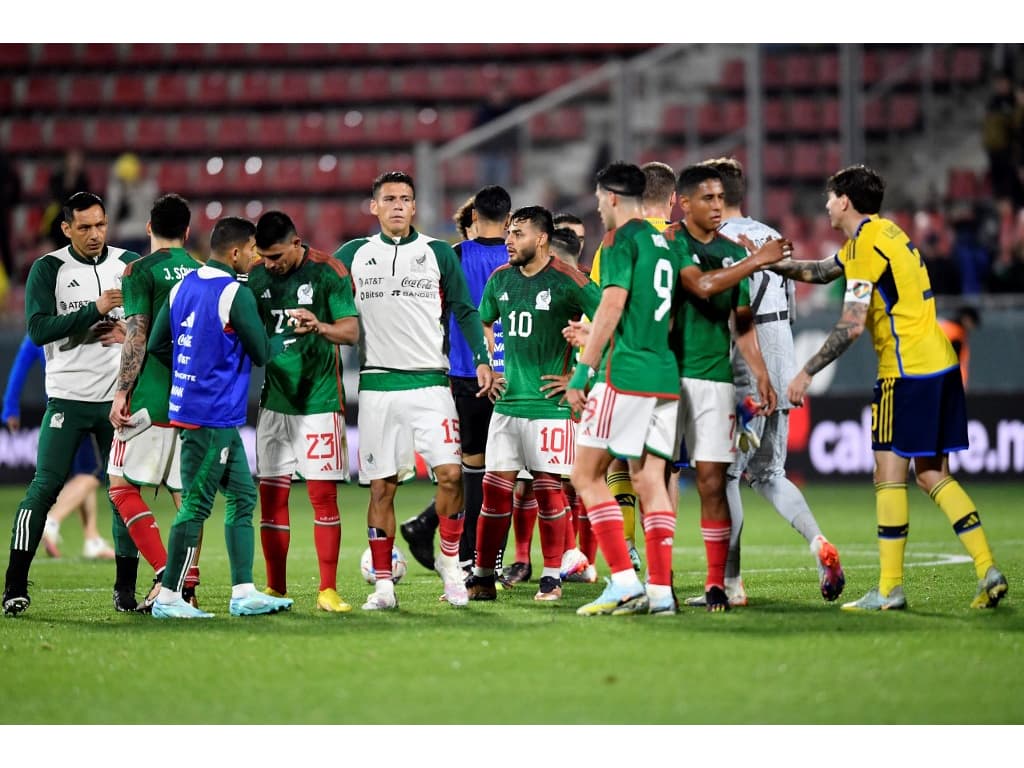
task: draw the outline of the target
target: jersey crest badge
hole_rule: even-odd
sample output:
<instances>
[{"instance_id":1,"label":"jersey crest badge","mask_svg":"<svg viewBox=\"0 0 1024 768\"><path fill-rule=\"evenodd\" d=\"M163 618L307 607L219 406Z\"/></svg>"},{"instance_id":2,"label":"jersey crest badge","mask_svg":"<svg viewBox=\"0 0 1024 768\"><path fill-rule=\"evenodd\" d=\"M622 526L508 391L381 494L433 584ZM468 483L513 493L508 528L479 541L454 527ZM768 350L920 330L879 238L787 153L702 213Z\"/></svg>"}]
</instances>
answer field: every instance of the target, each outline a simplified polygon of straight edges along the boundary
<instances>
[{"instance_id":1,"label":"jersey crest badge","mask_svg":"<svg viewBox=\"0 0 1024 768\"><path fill-rule=\"evenodd\" d=\"M536 295L535 309L540 310L549 310L551 302L551 294L550 290L545 290Z\"/></svg>"},{"instance_id":2,"label":"jersey crest badge","mask_svg":"<svg viewBox=\"0 0 1024 768\"><path fill-rule=\"evenodd\" d=\"M50 429L62 429L65 420L65 416L63 412L59 412L53 414L51 418L50 425Z\"/></svg>"},{"instance_id":3,"label":"jersey crest badge","mask_svg":"<svg viewBox=\"0 0 1024 768\"><path fill-rule=\"evenodd\" d=\"M665 238L662 234L655 234L651 236L654 245L659 248L668 249L667 242Z\"/></svg>"},{"instance_id":4,"label":"jersey crest badge","mask_svg":"<svg viewBox=\"0 0 1024 768\"><path fill-rule=\"evenodd\" d=\"M299 286L297 290L297 302L301 305L311 305L313 302L313 288L311 283L304 283Z\"/></svg>"}]
</instances>

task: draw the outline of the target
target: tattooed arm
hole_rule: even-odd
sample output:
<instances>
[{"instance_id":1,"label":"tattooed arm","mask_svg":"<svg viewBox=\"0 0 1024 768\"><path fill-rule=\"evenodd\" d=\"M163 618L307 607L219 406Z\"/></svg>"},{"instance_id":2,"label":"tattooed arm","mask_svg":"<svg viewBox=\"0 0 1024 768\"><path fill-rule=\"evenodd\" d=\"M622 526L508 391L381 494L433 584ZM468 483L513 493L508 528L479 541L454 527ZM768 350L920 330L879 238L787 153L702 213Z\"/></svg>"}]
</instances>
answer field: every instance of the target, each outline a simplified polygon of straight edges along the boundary
<instances>
[{"instance_id":1,"label":"tattooed arm","mask_svg":"<svg viewBox=\"0 0 1024 768\"><path fill-rule=\"evenodd\" d=\"M123 344L117 385L110 413L110 420L115 429L128 423L130 416L128 398L138 378L145 358L150 319L148 315L137 314L129 316L126 320L125 338Z\"/></svg>"},{"instance_id":2,"label":"tattooed arm","mask_svg":"<svg viewBox=\"0 0 1024 768\"><path fill-rule=\"evenodd\" d=\"M814 375L844 353L861 334L864 329L867 315L868 303L857 300L846 300L841 317L820 349L806 364L790 383L787 392L788 399L795 405L802 405L804 397L812 381Z\"/></svg>"},{"instance_id":3,"label":"tattooed arm","mask_svg":"<svg viewBox=\"0 0 1024 768\"><path fill-rule=\"evenodd\" d=\"M843 266L834 255L818 261L785 259L766 267L770 270L790 279L808 283L822 284L831 282L843 274Z\"/></svg>"}]
</instances>

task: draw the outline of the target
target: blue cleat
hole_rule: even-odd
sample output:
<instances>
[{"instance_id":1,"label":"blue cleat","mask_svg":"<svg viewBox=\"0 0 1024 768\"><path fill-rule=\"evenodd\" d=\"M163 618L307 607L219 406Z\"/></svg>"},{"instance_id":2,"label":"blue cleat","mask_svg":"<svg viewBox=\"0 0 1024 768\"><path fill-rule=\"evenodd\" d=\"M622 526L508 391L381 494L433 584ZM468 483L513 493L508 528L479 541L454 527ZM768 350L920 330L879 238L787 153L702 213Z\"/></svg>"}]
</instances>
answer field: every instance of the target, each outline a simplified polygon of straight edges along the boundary
<instances>
[{"instance_id":1,"label":"blue cleat","mask_svg":"<svg viewBox=\"0 0 1024 768\"><path fill-rule=\"evenodd\" d=\"M859 600L842 604L841 609L845 611L872 611L905 610L907 605L902 586L895 586L888 595L882 595L878 587L873 588Z\"/></svg>"},{"instance_id":2,"label":"blue cleat","mask_svg":"<svg viewBox=\"0 0 1024 768\"><path fill-rule=\"evenodd\" d=\"M213 618L215 615L202 611L180 598L174 602L166 603L154 602L151 607L151 615L157 619L204 619Z\"/></svg>"},{"instance_id":3,"label":"blue cleat","mask_svg":"<svg viewBox=\"0 0 1024 768\"><path fill-rule=\"evenodd\" d=\"M290 598L276 597L263 593L257 592L244 597L231 599L229 606L230 616L246 616L270 614L288 610L292 607L294 601Z\"/></svg>"},{"instance_id":4,"label":"blue cleat","mask_svg":"<svg viewBox=\"0 0 1024 768\"><path fill-rule=\"evenodd\" d=\"M601 615L605 614L620 615L643 613L648 613L649 603L643 584L638 583L630 587L620 587L610 580L606 578L606 588L597 599L580 607L576 611L578 615Z\"/></svg>"}]
</instances>

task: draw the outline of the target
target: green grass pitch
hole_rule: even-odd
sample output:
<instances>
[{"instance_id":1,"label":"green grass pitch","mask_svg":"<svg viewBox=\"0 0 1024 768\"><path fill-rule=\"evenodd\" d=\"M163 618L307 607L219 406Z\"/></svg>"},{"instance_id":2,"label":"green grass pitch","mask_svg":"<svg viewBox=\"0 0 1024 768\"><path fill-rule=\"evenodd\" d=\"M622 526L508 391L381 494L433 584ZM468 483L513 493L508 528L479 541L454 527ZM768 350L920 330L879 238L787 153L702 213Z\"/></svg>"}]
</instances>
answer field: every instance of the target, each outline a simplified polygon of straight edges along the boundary
<instances>
[{"instance_id":1,"label":"green grass pitch","mask_svg":"<svg viewBox=\"0 0 1024 768\"><path fill-rule=\"evenodd\" d=\"M750 606L717 616L686 607L675 617L576 617L575 608L599 594L602 585L567 584L561 603L535 603L534 584L499 594L499 600L456 609L438 601L441 581L409 557L409 573L398 587L399 612L366 614L358 608L368 591L357 566L365 541L366 490L351 485L340 489L343 530L339 591L356 609L345 616L315 612L317 577L310 508L302 486L293 487L290 593L297 603L289 614L238 619L228 616L228 572L219 505L207 525L199 599L218 616L211 621L167 622L112 611L113 564L81 560L81 527L71 518L63 526L65 558L51 561L41 547L32 568L31 607L23 616L0 620L0 724L468 724L1019 724L1024 722L1024 622L1017 607L1024 584L1024 521L1020 514L1024 485L967 483L1011 592L996 611L970 610L976 578L945 518L920 492L912 489L906 583L909 611L889 614L851 615L820 599L813 562L802 539L757 496L745 489L744 571ZM843 600L863 595L878 579L873 494L870 484L809 486L806 495L826 535L838 546L848 578ZM694 488L682 491L674 563L679 598L701 591L704 563ZM431 498L432 486L412 483L397 492L399 522L417 511ZM7 532L23 488L0 488L0 527ZM170 501L162 492L154 503L165 536L171 522ZM256 535L256 579L259 587L265 571ZM143 594L151 578L142 562L139 589ZM541 561L535 536L535 574Z\"/></svg>"}]
</instances>

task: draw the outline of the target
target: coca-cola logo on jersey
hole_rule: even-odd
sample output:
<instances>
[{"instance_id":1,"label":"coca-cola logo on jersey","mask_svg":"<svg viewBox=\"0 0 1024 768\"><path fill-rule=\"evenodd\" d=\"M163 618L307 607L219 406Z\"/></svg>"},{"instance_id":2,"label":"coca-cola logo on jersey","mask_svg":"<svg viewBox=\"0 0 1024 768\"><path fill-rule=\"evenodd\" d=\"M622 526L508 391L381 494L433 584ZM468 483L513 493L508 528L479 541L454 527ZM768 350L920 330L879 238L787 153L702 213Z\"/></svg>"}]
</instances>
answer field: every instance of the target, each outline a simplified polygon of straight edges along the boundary
<instances>
[{"instance_id":1,"label":"coca-cola logo on jersey","mask_svg":"<svg viewBox=\"0 0 1024 768\"><path fill-rule=\"evenodd\" d=\"M435 281L425 278L420 278L404 277L401 282L401 287L404 288L422 290L433 290L437 287Z\"/></svg>"}]
</instances>

